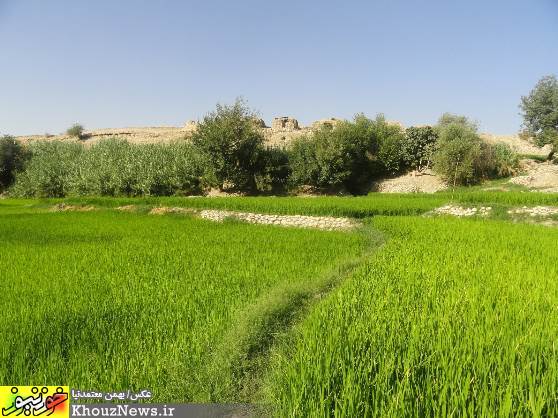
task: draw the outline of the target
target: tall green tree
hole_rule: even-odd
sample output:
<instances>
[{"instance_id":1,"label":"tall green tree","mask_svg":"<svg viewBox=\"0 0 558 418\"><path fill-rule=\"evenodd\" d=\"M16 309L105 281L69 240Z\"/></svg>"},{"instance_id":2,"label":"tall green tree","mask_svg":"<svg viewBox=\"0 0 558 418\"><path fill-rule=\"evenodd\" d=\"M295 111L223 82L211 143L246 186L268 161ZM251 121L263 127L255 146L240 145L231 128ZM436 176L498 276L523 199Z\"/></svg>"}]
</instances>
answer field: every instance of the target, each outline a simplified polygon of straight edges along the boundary
<instances>
[{"instance_id":1,"label":"tall green tree","mask_svg":"<svg viewBox=\"0 0 558 418\"><path fill-rule=\"evenodd\" d=\"M391 132L382 116L378 116L375 120L369 119L361 114L357 114L352 121L343 121L332 127L325 126L315 131L311 134L293 141L290 148L290 161L292 172L290 179L292 186L309 185L323 189L332 189L343 188L352 193L358 194L364 191L369 180L383 169L382 165L376 161L379 148L384 136Z\"/></svg>"},{"instance_id":2,"label":"tall green tree","mask_svg":"<svg viewBox=\"0 0 558 418\"><path fill-rule=\"evenodd\" d=\"M205 116L192 137L193 145L205 156L206 164L206 180L210 185L218 187L222 190L227 189L255 191L256 187L256 177L260 170L264 138L256 123L257 116L242 99L237 99L233 105L217 105L216 110Z\"/></svg>"},{"instance_id":3,"label":"tall green tree","mask_svg":"<svg viewBox=\"0 0 558 418\"><path fill-rule=\"evenodd\" d=\"M432 160L438 138L438 135L435 129L430 126L422 126L418 127L410 127L406 129L402 150L405 162L408 167L421 171L428 168L432 165Z\"/></svg>"},{"instance_id":4,"label":"tall green tree","mask_svg":"<svg viewBox=\"0 0 558 418\"><path fill-rule=\"evenodd\" d=\"M381 165L383 171L388 174L392 175L396 174L405 168L405 161L403 151L405 134L402 127L397 124L387 122L383 114L379 114L374 121L373 125L374 129L374 135L378 145L377 160Z\"/></svg>"},{"instance_id":5,"label":"tall green tree","mask_svg":"<svg viewBox=\"0 0 558 418\"><path fill-rule=\"evenodd\" d=\"M550 75L542 78L535 86L528 96L522 96L520 106L524 120L524 126L527 132L534 137L538 145L553 144L555 152L558 147L558 78L554 75Z\"/></svg>"},{"instance_id":6,"label":"tall green tree","mask_svg":"<svg viewBox=\"0 0 558 418\"><path fill-rule=\"evenodd\" d=\"M482 155L482 141L476 131L466 125L458 123L452 123L437 128L439 136L437 149L434 155L434 170L444 178L450 185L463 185L475 183L479 181L481 176L478 168Z\"/></svg>"}]
</instances>

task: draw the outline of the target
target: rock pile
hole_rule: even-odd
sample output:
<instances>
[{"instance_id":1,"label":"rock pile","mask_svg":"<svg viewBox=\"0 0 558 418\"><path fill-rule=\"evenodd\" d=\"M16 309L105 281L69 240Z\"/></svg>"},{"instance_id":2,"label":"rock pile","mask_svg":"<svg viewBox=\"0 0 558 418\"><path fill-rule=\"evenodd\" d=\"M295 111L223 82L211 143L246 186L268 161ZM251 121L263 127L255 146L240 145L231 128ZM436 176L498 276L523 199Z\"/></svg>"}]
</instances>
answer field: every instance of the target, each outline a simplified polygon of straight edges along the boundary
<instances>
[{"instance_id":1,"label":"rock pile","mask_svg":"<svg viewBox=\"0 0 558 418\"><path fill-rule=\"evenodd\" d=\"M485 207L475 208L477 207L467 208L450 204L436 209L433 212L438 215L449 215L459 217L468 217L476 215L486 217L491 213L492 207Z\"/></svg>"},{"instance_id":2,"label":"rock pile","mask_svg":"<svg viewBox=\"0 0 558 418\"><path fill-rule=\"evenodd\" d=\"M189 214L213 221L218 222L222 222L227 219L234 219L250 223L256 224L275 225L287 227L312 228L326 230L349 230L358 226L358 222L348 218L316 216L288 215L281 215L261 214L246 212L239 212L223 210L197 210L189 208L173 207L155 207L148 213L152 215L179 214ZM127 206L126 210L130 210Z\"/></svg>"},{"instance_id":3,"label":"rock pile","mask_svg":"<svg viewBox=\"0 0 558 418\"><path fill-rule=\"evenodd\" d=\"M330 217L291 215L271 215L241 212L236 212L220 210L203 210L198 214L202 218L212 220L212 221L221 222L228 218L244 221L250 223L282 226L291 227L312 228L326 230L347 230L355 228L358 224L349 218Z\"/></svg>"},{"instance_id":4,"label":"rock pile","mask_svg":"<svg viewBox=\"0 0 558 418\"><path fill-rule=\"evenodd\" d=\"M509 210L507 214L524 214L528 215L532 217L546 217L554 215L558 215L558 207L542 206L531 207L523 206L522 208L518 208Z\"/></svg>"}]
</instances>

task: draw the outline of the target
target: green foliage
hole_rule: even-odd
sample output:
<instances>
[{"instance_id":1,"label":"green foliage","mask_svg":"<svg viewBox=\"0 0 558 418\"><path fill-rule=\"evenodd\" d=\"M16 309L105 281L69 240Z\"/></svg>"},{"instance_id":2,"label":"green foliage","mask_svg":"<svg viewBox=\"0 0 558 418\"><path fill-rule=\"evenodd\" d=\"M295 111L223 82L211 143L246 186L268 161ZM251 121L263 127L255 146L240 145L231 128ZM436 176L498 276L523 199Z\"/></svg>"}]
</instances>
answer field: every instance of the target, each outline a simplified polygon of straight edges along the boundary
<instances>
[{"instance_id":1,"label":"green foliage","mask_svg":"<svg viewBox=\"0 0 558 418\"><path fill-rule=\"evenodd\" d=\"M382 114L376 118L374 125L374 132L378 145L378 151L377 158L383 167L385 172L389 174L396 174L405 168L405 155L403 151L404 147L405 137L404 132L401 127L395 124L388 124Z\"/></svg>"},{"instance_id":2,"label":"green foliage","mask_svg":"<svg viewBox=\"0 0 558 418\"><path fill-rule=\"evenodd\" d=\"M351 124L343 122L339 126L332 128L325 126L316 131L313 135L311 139L314 145L316 163L318 170L315 176L316 180L315 184L310 184L318 187L325 188L329 187L338 188L346 186L353 174L353 169L365 155L364 150L361 146L362 142L360 137L351 135Z\"/></svg>"},{"instance_id":3,"label":"green foliage","mask_svg":"<svg viewBox=\"0 0 558 418\"><path fill-rule=\"evenodd\" d=\"M373 121L360 114L355 116L354 121L343 121L333 127L324 126L309 136L294 141L291 147L291 164L292 172L291 181L293 185L309 185L324 189L333 188L343 188L353 193L360 193L371 179L384 172L397 172L402 168L401 143L403 136L401 130L398 126L388 124L382 115L378 115Z\"/></svg>"},{"instance_id":4,"label":"green foliage","mask_svg":"<svg viewBox=\"0 0 558 418\"><path fill-rule=\"evenodd\" d=\"M442 176L449 184L456 185L464 185L477 183L482 177L484 171L482 158L483 154L483 145L482 141L476 132L463 124L452 123L454 124L444 125L438 128L439 136L437 151L434 156L434 170Z\"/></svg>"},{"instance_id":5,"label":"green foliage","mask_svg":"<svg viewBox=\"0 0 558 418\"><path fill-rule=\"evenodd\" d=\"M0 192L4 191L12 185L15 179L16 172L22 169L26 158L26 153L23 147L15 138L8 136L4 136L0 138Z\"/></svg>"},{"instance_id":6,"label":"green foliage","mask_svg":"<svg viewBox=\"0 0 558 418\"><path fill-rule=\"evenodd\" d=\"M291 174L289 178L290 182L293 187L300 185L305 185L318 186L319 182L320 165L317 159L317 144L312 137L305 136L296 139L290 144L289 153L289 158L291 170Z\"/></svg>"},{"instance_id":7,"label":"green foliage","mask_svg":"<svg viewBox=\"0 0 558 418\"><path fill-rule=\"evenodd\" d=\"M490 146L489 147L488 155L484 158L492 164L492 173L493 177L508 177L516 173L519 166L519 157L515 151L513 151L509 145L504 143L498 143Z\"/></svg>"},{"instance_id":8,"label":"green foliage","mask_svg":"<svg viewBox=\"0 0 558 418\"><path fill-rule=\"evenodd\" d=\"M536 140L539 145L552 144L556 144L556 139L558 136L558 79L553 75L542 77L536 85L529 95L522 97L520 107L523 113L525 128Z\"/></svg>"},{"instance_id":9,"label":"green foliage","mask_svg":"<svg viewBox=\"0 0 558 418\"><path fill-rule=\"evenodd\" d=\"M111 139L101 141L79 154L63 153L63 145L48 147L31 154L34 161L29 164L30 173L22 173L14 191L20 196L64 196L69 195L136 196L185 195L200 193L209 187L218 187L222 190L255 193L283 193L288 189L306 185L328 192L346 192L360 194L367 191L372 180L382 175L393 175L409 168L422 170L434 163L434 167L449 183L463 185L473 184L486 177L511 175L517 164L516 158L509 149L491 147L481 141L476 131L476 125L463 116L445 113L436 127L412 127L404 131L398 125L388 123L381 114L372 120L359 113L352 121L342 121L334 125L325 125L308 135L295 140L287 150L264 147L261 122L240 98L232 105L218 105L215 111L207 115L193 134L191 147L185 143L132 145L122 141ZM49 186L47 180L51 174L55 184ZM47 153L51 153L52 161L46 162ZM552 137L552 141L558 141L558 137Z\"/></svg>"},{"instance_id":10,"label":"green foliage","mask_svg":"<svg viewBox=\"0 0 558 418\"><path fill-rule=\"evenodd\" d=\"M447 127L451 125L459 125L471 131L478 131L478 124L472 121L468 118L466 116L454 114L447 112L440 117L436 126L437 129L442 130Z\"/></svg>"},{"instance_id":11,"label":"green foliage","mask_svg":"<svg viewBox=\"0 0 558 418\"><path fill-rule=\"evenodd\" d=\"M378 120L372 120L361 114L356 114L352 122L346 121L339 123L330 131L339 157L344 160L341 170L344 178L342 183L344 188L352 193L358 194L365 190L369 182L370 178L377 174L378 169L374 164L372 157L378 150ZM327 128L324 128L321 132L327 135ZM324 148L321 154L327 156L327 152Z\"/></svg>"},{"instance_id":12,"label":"green foliage","mask_svg":"<svg viewBox=\"0 0 558 418\"><path fill-rule=\"evenodd\" d=\"M132 152L134 146L126 141L112 138L108 138L93 145L85 151L76 170L69 175L67 180L71 191L70 194L87 195L87 194L103 196L130 195L132 194L134 179L138 175L134 171Z\"/></svg>"},{"instance_id":13,"label":"green foliage","mask_svg":"<svg viewBox=\"0 0 558 418\"><path fill-rule=\"evenodd\" d=\"M400 172L403 168L405 163L403 153L402 155L403 135L390 135L383 138L380 144L378 154L378 158L387 174L394 175Z\"/></svg>"},{"instance_id":14,"label":"green foliage","mask_svg":"<svg viewBox=\"0 0 558 418\"><path fill-rule=\"evenodd\" d=\"M483 141L477 133L475 124L471 123L466 117L445 114L440 120L440 124L435 129L439 137L434 155L434 168L450 185L469 185L477 183L486 178L495 177L503 177L512 175L517 169L519 160L517 154L506 144L491 145Z\"/></svg>"},{"instance_id":15,"label":"green foliage","mask_svg":"<svg viewBox=\"0 0 558 418\"><path fill-rule=\"evenodd\" d=\"M548 156L547 155L531 154L519 154L518 157L520 159L529 159L534 160L540 162L544 162L548 160Z\"/></svg>"},{"instance_id":16,"label":"green foliage","mask_svg":"<svg viewBox=\"0 0 558 418\"><path fill-rule=\"evenodd\" d=\"M216 110L205 116L192 137L193 144L206 158L206 179L212 185L224 189L255 191L256 187L256 176L261 165L261 155L263 151L263 136L254 122L256 116L241 99L237 99L233 105L222 105L218 104Z\"/></svg>"},{"instance_id":17,"label":"green foliage","mask_svg":"<svg viewBox=\"0 0 558 418\"><path fill-rule=\"evenodd\" d=\"M558 270L555 260L555 243L558 238L558 230L530 225L517 225L500 222L478 222L461 219L436 219L405 217L376 217L372 225L390 237L385 245L336 290L321 302L273 354L272 373L268 382L271 388L269 399L277 405L277 416L396 417L446 417L454 412L461 416L557 416L558 408L555 388L558 381L558 355L555 348L558 326L558 317L553 310L558 302L557 284Z\"/></svg>"},{"instance_id":18,"label":"green foliage","mask_svg":"<svg viewBox=\"0 0 558 418\"><path fill-rule=\"evenodd\" d=\"M431 167L436 145L438 138L438 134L436 130L430 126L424 126L420 127L410 127L406 129L402 147L403 157L406 165L412 169L420 171Z\"/></svg>"},{"instance_id":19,"label":"green foliage","mask_svg":"<svg viewBox=\"0 0 558 418\"><path fill-rule=\"evenodd\" d=\"M324 189L331 188L345 188L351 191L357 191L369 177L371 165L369 155L370 151L376 147L372 121L361 115L357 115L353 122L344 121L333 127L323 126L308 137L304 137L294 141L290 150L290 158L292 171L291 182L295 185L308 185Z\"/></svg>"},{"instance_id":20,"label":"green foliage","mask_svg":"<svg viewBox=\"0 0 558 418\"><path fill-rule=\"evenodd\" d=\"M264 192L281 193L286 190L288 181L291 171L289 161L289 153L284 149L273 147L268 147L261 151L259 161L260 166L258 168L255 178L257 191Z\"/></svg>"},{"instance_id":21,"label":"green foliage","mask_svg":"<svg viewBox=\"0 0 558 418\"><path fill-rule=\"evenodd\" d=\"M68 180L79 168L81 155L85 152L82 144L59 141L37 141L30 144L28 148L29 154L29 159L25 165L25 169L16 175L16 182L13 188L14 195L25 197L62 197L67 195L71 191L71 186Z\"/></svg>"},{"instance_id":22,"label":"green foliage","mask_svg":"<svg viewBox=\"0 0 558 418\"><path fill-rule=\"evenodd\" d=\"M71 195L130 196L173 195L186 195L201 192L201 178L203 174L203 159L190 144L179 142L168 144L131 144L124 140L108 138L85 149L81 144L58 142L35 142L30 148L30 159L24 171L19 174L13 190L14 194L20 196L51 197Z\"/></svg>"},{"instance_id":23,"label":"green foliage","mask_svg":"<svg viewBox=\"0 0 558 418\"><path fill-rule=\"evenodd\" d=\"M67 135L81 139L83 135L84 129L83 125L76 123L71 126L71 127L67 129L66 133Z\"/></svg>"},{"instance_id":24,"label":"green foliage","mask_svg":"<svg viewBox=\"0 0 558 418\"><path fill-rule=\"evenodd\" d=\"M132 196L169 195L177 194L184 195L200 192L203 162L191 145L181 142L166 144L131 144L124 140L108 139L98 142L85 152L77 172L69 178L72 188L72 194L87 195L115 196L124 195Z\"/></svg>"}]
</instances>

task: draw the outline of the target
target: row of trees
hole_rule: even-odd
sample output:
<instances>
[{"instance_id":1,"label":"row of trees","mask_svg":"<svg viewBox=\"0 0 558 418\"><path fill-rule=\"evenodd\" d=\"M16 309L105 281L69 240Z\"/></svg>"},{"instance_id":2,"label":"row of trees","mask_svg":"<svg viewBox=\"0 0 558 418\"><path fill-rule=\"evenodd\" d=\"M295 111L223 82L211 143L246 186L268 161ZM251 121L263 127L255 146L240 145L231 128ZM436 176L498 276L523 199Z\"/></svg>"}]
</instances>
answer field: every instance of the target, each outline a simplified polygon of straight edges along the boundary
<instances>
[{"instance_id":1,"label":"row of trees","mask_svg":"<svg viewBox=\"0 0 558 418\"><path fill-rule=\"evenodd\" d=\"M344 121L333 127L325 127L294 141L288 149L267 148L255 115L242 100L238 100L231 106L220 105L203 119L189 143L133 145L121 140L111 139L103 141L86 149L80 144L53 141L37 143L24 147L11 137L0 138L0 193L10 188L14 194L26 196L63 196L68 194L143 195L195 194L211 187L253 193L287 191L304 185L327 191L346 190L353 193L364 193L373 179L412 169L422 171L430 167L452 185L474 184L486 178L508 176L517 168L518 157L506 144L490 145L481 140L476 124L462 116L444 114L435 126L410 127L404 131L399 125L390 124L380 115L373 119L360 114L351 121ZM541 79L528 96L522 97L521 104L526 135L534 138L538 145L552 144L558 150L558 81L554 75ZM79 137L83 136L83 126L75 125L67 133Z\"/></svg>"},{"instance_id":2,"label":"row of trees","mask_svg":"<svg viewBox=\"0 0 558 418\"><path fill-rule=\"evenodd\" d=\"M309 136L295 141L291 150L291 158L292 178L295 184L308 184L319 188L342 187L354 193L366 190L371 179L387 175L393 175L412 169L420 171L432 168L451 184L460 185L474 184L485 178L508 176L517 168L518 159L514 152L505 144L493 145L483 142L478 134L476 125L463 116L444 114L436 126L411 127L405 130L397 125L387 123L382 115L370 120L363 115L357 115L352 122L345 121L333 129L323 128Z\"/></svg>"},{"instance_id":3,"label":"row of trees","mask_svg":"<svg viewBox=\"0 0 558 418\"><path fill-rule=\"evenodd\" d=\"M518 157L504 145L493 146L483 142L478 135L476 126L464 117L445 114L436 126L411 127L405 130L388 122L380 115L373 119L358 114L353 121L344 121L333 127L324 127L296 140L286 149L266 147L254 114L241 100L230 106L220 106L204 118L191 140L167 144L133 144L117 139L106 139L87 148L79 143L55 141L38 141L24 148L12 138L6 137L0 143L4 160L0 185L3 189L10 187L13 194L23 196L110 195L176 195L199 194L212 186L222 190L255 193L278 193L308 185L318 190L334 192L343 190L356 194L366 192L374 179L412 169L421 171L432 167L452 184L472 184L484 178L509 175L515 168Z\"/></svg>"}]
</instances>

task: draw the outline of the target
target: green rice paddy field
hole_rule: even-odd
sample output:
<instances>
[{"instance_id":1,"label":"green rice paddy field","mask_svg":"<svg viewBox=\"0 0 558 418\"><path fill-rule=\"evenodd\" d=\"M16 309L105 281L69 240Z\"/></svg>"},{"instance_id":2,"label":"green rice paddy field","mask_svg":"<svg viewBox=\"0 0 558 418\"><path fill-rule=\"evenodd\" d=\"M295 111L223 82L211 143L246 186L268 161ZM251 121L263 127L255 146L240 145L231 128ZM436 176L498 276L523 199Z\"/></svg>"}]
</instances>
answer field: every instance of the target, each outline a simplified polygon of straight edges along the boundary
<instances>
[{"instance_id":1,"label":"green rice paddy field","mask_svg":"<svg viewBox=\"0 0 558 418\"><path fill-rule=\"evenodd\" d=\"M558 416L558 228L511 221L503 215L512 206L558 205L558 195L514 192L460 192L429 195L374 195L356 198L203 198L20 200L0 200L0 292L3 300L0 315L0 384L67 384L73 388L105 390L152 389L157 402L233 402L258 404L260 414L297 417L434 416ZM361 219L362 227L350 233L253 225L230 221L215 223L184 215L148 216L148 208L155 206L214 208L269 213L347 216ZM424 213L451 201L464 205L490 205L496 210L493 218L424 217ZM85 212L52 212L53 204L93 205L97 210ZM114 207L132 204L139 209L132 213L116 211Z\"/></svg>"}]
</instances>

